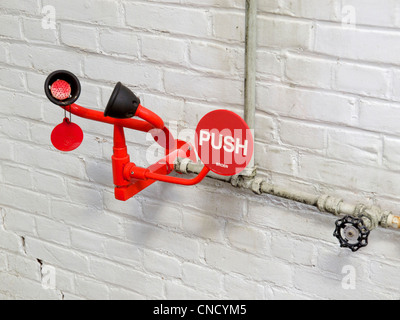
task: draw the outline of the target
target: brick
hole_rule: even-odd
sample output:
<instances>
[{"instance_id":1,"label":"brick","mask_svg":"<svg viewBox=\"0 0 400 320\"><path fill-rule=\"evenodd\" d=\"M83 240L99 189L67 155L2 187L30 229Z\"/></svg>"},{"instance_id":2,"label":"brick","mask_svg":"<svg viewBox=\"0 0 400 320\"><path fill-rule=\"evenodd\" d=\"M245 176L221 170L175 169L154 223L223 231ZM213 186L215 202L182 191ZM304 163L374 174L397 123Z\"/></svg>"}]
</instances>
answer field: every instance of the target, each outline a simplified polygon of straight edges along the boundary
<instances>
[{"instance_id":1,"label":"brick","mask_svg":"<svg viewBox=\"0 0 400 320\"><path fill-rule=\"evenodd\" d=\"M396 138L384 137L383 146L383 164L387 169L392 170L396 170L396 171L400 170L400 140Z\"/></svg>"},{"instance_id":2,"label":"brick","mask_svg":"<svg viewBox=\"0 0 400 320\"><path fill-rule=\"evenodd\" d=\"M18 209L22 210L26 212L35 213L43 215L47 215L49 213L48 202L46 195L26 190L20 187L16 187L8 185L0 185L0 202L5 205Z\"/></svg>"},{"instance_id":3,"label":"brick","mask_svg":"<svg viewBox=\"0 0 400 320\"><path fill-rule=\"evenodd\" d=\"M230 299L243 300L264 300L264 287L260 283L253 281L245 280L239 277L230 274L224 275L224 288L227 294Z\"/></svg>"},{"instance_id":4,"label":"brick","mask_svg":"<svg viewBox=\"0 0 400 320\"><path fill-rule=\"evenodd\" d=\"M313 243L304 239L297 239L291 236L274 233L271 237L271 251L270 255L287 261L292 264L300 264L304 265L311 266L315 263L315 251Z\"/></svg>"},{"instance_id":5,"label":"brick","mask_svg":"<svg viewBox=\"0 0 400 320\"><path fill-rule=\"evenodd\" d=\"M282 120L280 123L279 132L281 140L284 144L292 145L298 147L316 150L324 150L326 147L326 129L323 127L301 122L295 121Z\"/></svg>"},{"instance_id":6,"label":"brick","mask_svg":"<svg viewBox=\"0 0 400 320\"><path fill-rule=\"evenodd\" d=\"M33 96L20 93L16 94L17 93L4 93L2 95L4 103L4 107L3 111L9 111L9 114L15 115L22 119L37 120L43 120L42 110L43 104L43 100L37 98ZM43 83L41 83L41 92L43 92L43 88L44 78L43 79ZM30 121L29 121L31 126L34 124ZM6 110L9 108L11 110Z\"/></svg>"},{"instance_id":7,"label":"brick","mask_svg":"<svg viewBox=\"0 0 400 320\"><path fill-rule=\"evenodd\" d=\"M24 90L24 75L22 72L4 68L2 68L4 67L0 68L0 85L7 88L22 91Z\"/></svg>"},{"instance_id":8,"label":"brick","mask_svg":"<svg viewBox=\"0 0 400 320\"><path fill-rule=\"evenodd\" d=\"M71 242L70 238L70 229L66 224L62 223L43 217L35 217L35 223L38 237L43 240L56 243L63 245L69 246Z\"/></svg>"},{"instance_id":9,"label":"brick","mask_svg":"<svg viewBox=\"0 0 400 320\"><path fill-rule=\"evenodd\" d=\"M366 61L399 64L399 57L395 53L398 49L400 35L395 31L363 29L361 28L344 28L337 26L326 25L317 23L316 28L315 44L314 51L321 54L325 54L345 58ZM342 43L346 43L345 47Z\"/></svg>"},{"instance_id":10,"label":"brick","mask_svg":"<svg viewBox=\"0 0 400 320\"><path fill-rule=\"evenodd\" d=\"M0 141L0 151L1 149L0 155L0 159L5 160L12 160L13 158L13 145L8 141Z\"/></svg>"},{"instance_id":11,"label":"brick","mask_svg":"<svg viewBox=\"0 0 400 320\"><path fill-rule=\"evenodd\" d=\"M74 203L81 204L87 206L92 206L98 208L102 208L103 203L102 199L103 197L100 191L95 189L91 186L86 185L72 182L68 181L67 184L67 193L69 196L71 202Z\"/></svg>"},{"instance_id":12,"label":"brick","mask_svg":"<svg viewBox=\"0 0 400 320\"><path fill-rule=\"evenodd\" d=\"M255 139L260 141L264 143L271 143L275 141L276 137L276 126L273 118L269 116L265 115L257 115L255 118L255 130L254 135Z\"/></svg>"},{"instance_id":13,"label":"brick","mask_svg":"<svg viewBox=\"0 0 400 320\"><path fill-rule=\"evenodd\" d=\"M144 220L152 224L162 225L172 227L178 228L181 226L182 216L181 210L178 208L170 206L166 206L165 204L158 204L143 202L142 207L143 205L143 216Z\"/></svg>"},{"instance_id":14,"label":"brick","mask_svg":"<svg viewBox=\"0 0 400 320\"><path fill-rule=\"evenodd\" d=\"M265 227L292 233L313 239L317 239L326 241L330 243L335 243L334 239L332 235L333 231L334 223L332 216L311 211L304 212L298 209L294 209L288 210L278 205L275 206L264 202L258 202L254 201L249 204L248 222L254 224L259 227ZM304 215L308 217L305 221Z\"/></svg>"},{"instance_id":15,"label":"brick","mask_svg":"<svg viewBox=\"0 0 400 320\"><path fill-rule=\"evenodd\" d=\"M2 284L2 288L9 288L9 289L17 299L42 300L54 300L61 299L61 295L58 291L54 290L50 290L44 289L40 283L26 278L12 275L4 273L0 273L0 280Z\"/></svg>"},{"instance_id":16,"label":"brick","mask_svg":"<svg viewBox=\"0 0 400 320\"><path fill-rule=\"evenodd\" d=\"M28 236L25 240L26 244L26 251L29 256L35 257L45 262L64 269L75 272L80 273L89 273L88 264L89 266L87 257L82 254L67 248L48 243Z\"/></svg>"},{"instance_id":17,"label":"brick","mask_svg":"<svg viewBox=\"0 0 400 320\"><path fill-rule=\"evenodd\" d=\"M121 24L121 19L118 8L118 4L114 1L106 0L101 0L94 2L84 2L77 0L73 0L66 3L61 0L43 0L42 6L50 5L54 7L56 11L56 15L57 19L80 21L88 22L95 24L117 26Z\"/></svg>"},{"instance_id":18,"label":"brick","mask_svg":"<svg viewBox=\"0 0 400 320\"><path fill-rule=\"evenodd\" d=\"M228 223L226 227L226 235L228 240L231 245L235 247L251 253L265 254L269 254L270 234L264 231L250 226L233 223Z\"/></svg>"},{"instance_id":19,"label":"brick","mask_svg":"<svg viewBox=\"0 0 400 320\"><path fill-rule=\"evenodd\" d=\"M3 167L3 174L4 180L5 182L15 186L19 186L23 185L24 186L28 189L32 188L32 176L31 172L27 168L19 166L10 165L8 164L4 164Z\"/></svg>"},{"instance_id":20,"label":"brick","mask_svg":"<svg viewBox=\"0 0 400 320\"><path fill-rule=\"evenodd\" d=\"M128 55L129 56L138 57L139 49L138 38L135 34L130 31L115 30L109 29L101 29L99 33L99 37L100 51L103 51L107 53L116 54Z\"/></svg>"},{"instance_id":21,"label":"brick","mask_svg":"<svg viewBox=\"0 0 400 320\"><path fill-rule=\"evenodd\" d=\"M7 38L20 39L22 38L21 34L19 17L17 16L8 15L2 14L0 21L0 36L6 37Z\"/></svg>"},{"instance_id":22,"label":"brick","mask_svg":"<svg viewBox=\"0 0 400 320\"><path fill-rule=\"evenodd\" d=\"M279 85L269 85L268 87L260 86L257 89L257 97L258 101L257 108L268 113L273 112L283 116L289 116L298 119L317 121L339 124L354 124L353 116L355 112L355 98L344 96L336 93L324 92L295 88L291 88Z\"/></svg>"},{"instance_id":23,"label":"brick","mask_svg":"<svg viewBox=\"0 0 400 320\"><path fill-rule=\"evenodd\" d=\"M400 191L395 183L394 185L392 180L396 178L397 173L383 170L379 168L370 169L370 167L360 166L356 164L352 165L344 162L340 162L336 160L324 159L313 156L303 156L300 160L300 172L299 176L304 178L311 179L321 182L329 180L330 185L334 185L341 186L346 185L349 189L362 190L369 192L382 192L396 196ZM357 179L349 179L349 177L357 177ZM335 176L332 176L331 172L335 172ZM314 168L320 168L317 172Z\"/></svg>"},{"instance_id":24,"label":"brick","mask_svg":"<svg viewBox=\"0 0 400 320\"><path fill-rule=\"evenodd\" d=\"M262 17L258 19L258 26L257 41L259 46L263 46L283 48L295 48L308 49L311 45L311 40L312 26L311 22L305 21L292 21L294 20L266 17Z\"/></svg>"},{"instance_id":25,"label":"brick","mask_svg":"<svg viewBox=\"0 0 400 320\"><path fill-rule=\"evenodd\" d=\"M222 281L223 277L222 274L212 269L190 263L184 263L182 266L182 278L183 282L187 285L195 288L201 290L207 291L213 293L217 293L221 290L222 286Z\"/></svg>"},{"instance_id":26,"label":"brick","mask_svg":"<svg viewBox=\"0 0 400 320\"><path fill-rule=\"evenodd\" d=\"M82 161L76 157L68 155L62 153L57 151L44 149L37 146L33 147L23 144L15 144L15 158L16 162L27 165L41 168L41 169L53 171L81 179L85 177L85 169L84 165Z\"/></svg>"},{"instance_id":27,"label":"brick","mask_svg":"<svg viewBox=\"0 0 400 320\"><path fill-rule=\"evenodd\" d=\"M224 239L223 233L224 227L224 223L221 219L217 219L201 213L194 210L189 210L185 209L183 215L182 226L183 230L189 234L192 234L202 238L220 242Z\"/></svg>"},{"instance_id":28,"label":"brick","mask_svg":"<svg viewBox=\"0 0 400 320\"><path fill-rule=\"evenodd\" d=\"M388 97L390 72L386 69L362 65L346 63L339 63L336 72L336 81L335 86L338 90L367 96L383 98Z\"/></svg>"},{"instance_id":29,"label":"brick","mask_svg":"<svg viewBox=\"0 0 400 320\"><path fill-rule=\"evenodd\" d=\"M56 70L67 70L76 74L76 75L80 75L81 71L81 66L84 54L74 51L70 51L60 47L54 48L35 46L31 46L24 44L14 43L9 46L10 58L10 62L15 65L32 69L39 70L46 72L52 72ZM42 82L44 84L45 75Z\"/></svg>"},{"instance_id":30,"label":"brick","mask_svg":"<svg viewBox=\"0 0 400 320\"><path fill-rule=\"evenodd\" d=\"M95 231L101 232L103 234L116 236L117 235L121 235L121 218L102 211L93 207L73 204L64 200L51 199L51 208L52 216L56 221L61 221L72 226L80 227Z\"/></svg>"},{"instance_id":31,"label":"brick","mask_svg":"<svg viewBox=\"0 0 400 320\"><path fill-rule=\"evenodd\" d=\"M343 299L354 299L354 290L347 290L342 287L342 281L345 274L327 276L323 275L317 271L309 269L295 268L294 273L294 287L306 294L311 293L320 297L320 298ZM358 299L387 299L388 295L381 292L378 292L364 283L356 282L356 289L359 294Z\"/></svg>"},{"instance_id":32,"label":"brick","mask_svg":"<svg viewBox=\"0 0 400 320\"><path fill-rule=\"evenodd\" d=\"M75 281L76 293L85 298L91 300L105 300L109 298L108 290L108 286L102 282L98 281L88 278L80 276L76 276Z\"/></svg>"},{"instance_id":33,"label":"brick","mask_svg":"<svg viewBox=\"0 0 400 320\"><path fill-rule=\"evenodd\" d=\"M2 0L1 4L2 8L18 11L21 11L29 13L38 13L39 9L38 2L36 1L20 2L16 2L12 0Z\"/></svg>"},{"instance_id":34,"label":"brick","mask_svg":"<svg viewBox=\"0 0 400 320\"><path fill-rule=\"evenodd\" d=\"M185 299L194 300L208 300L215 299L215 296L211 294L203 292L186 286L179 283L170 281L166 281L165 286L165 291L166 299L171 300L181 300Z\"/></svg>"},{"instance_id":35,"label":"brick","mask_svg":"<svg viewBox=\"0 0 400 320\"><path fill-rule=\"evenodd\" d=\"M29 279L37 281L40 281L40 265L36 259L34 259L18 255L13 254L9 254L7 258L8 262L8 267L12 274Z\"/></svg>"},{"instance_id":36,"label":"brick","mask_svg":"<svg viewBox=\"0 0 400 320\"><path fill-rule=\"evenodd\" d=\"M122 61L99 56L91 57L85 61L85 74L92 79L95 79L109 82L111 81L116 82L120 81L127 86L132 85L136 87L140 87L142 86L159 90L161 90L161 72L158 67L151 65L134 64L131 62Z\"/></svg>"},{"instance_id":37,"label":"brick","mask_svg":"<svg viewBox=\"0 0 400 320\"><path fill-rule=\"evenodd\" d=\"M212 17L213 29L213 35L217 38L228 41L244 42L245 38L245 17L243 13L234 13L226 14L226 12L215 12Z\"/></svg>"},{"instance_id":38,"label":"brick","mask_svg":"<svg viewBox=\"0 0 400 320\"><path fill-rule=\"evenodd\" d=\"M244 67L244 52L237 49L211 43L196 41L191 41L189 49L189 61L194 67L207 69L212 72L219 71L234 74L242 74Z\"/></svg>"},{"instance_id":39,"label":"brick","mask_svg":"<svg viewBox=\"0 0 400 320\"><path fill-rule=\"evenodd\" d=\"M209 7L209 6L213 7L224 8L240 8L240 9L244 8L244 5L242 1L238 0L218 0L220 1L214 0L205 0L200 4L203 6ZM199 5L198 1L194 0L183 0L182 3L186 5L192 5L194 6ZM177 0L165 0L169 2L179 3L179 1Z\"/></svg>"},{"instance_id":40,"label":"brick","mask_svg":"<svg viewBox=\"0 0 400 320\"><path fill-rule=\"evenodd\" d=\"M167 97L159 95L147 93L142 96L142 105L150 109L157 114L163 119L167 126L170 131L171 131L176 123L183 120L185 109L185 107L183 99ZM174 132L173 134L176 138L177 135Z\"/></svg>"},{"instance_id":41,"label":"brick","mask_svg":"<svg viewBox=\"0 0 400 320\"><path fill-rule=\"evenodd\" d=\"M362 1L364 0L347 1L342 4L342 8L345 9L345 6L351 6L356 14L356 25L363 25L385 27L385 26L390 27L398 26L399 21L397 15L399 9L398 4L395 0L388 0L379 5L375 2L370 0ZM343 9L344 13L347 12ZM379 11L379 14L375 14Z\"/></svg>"},{"instance_id":42,"label":"brick","mask_svg":"<svg viewBox=\"0 0 400 320\"><path fill-rule=\"evenodd\" d=\"M152 273L159 274L164 277L164 276L177 278L181 276L181 263L178 259L153 251L145 249L143 257L143 262L144 268L148 271Z\"/></svg>"},{"instance_id":43,"label":"brick","mask_svg":"<svg viewBox=\"0 0 400 320\"><path fill-rule=\"evenodd\" d=\"M205 9L195 9L180 7L173 7L150 4L150 3L143 4L139 3L129 2L125 3L126 23L130 26L137 28L171 33L184 34L194 36L208 36L208 24L207 13ZM185 24L185 28L180 27ZM154 21L158 21L155 25Z\"/></svg>"},{"instance_id":44,"label":"brick","mask_svg":"<svg viewBox=\"0 0 400 320\"><path fill-rule=\"evenodd\" d=\"M126 267L104 260L96 258L92 258L90 261L92 275L97 278L115 285L118 285L126 289L130 289L153 298L160 298L162 291L162 280L158 278L133 269Z\"/></svg>"},{"instance_id":45,"label":"brick","mask_svg":"<svg viewBox=\"0 0 400 320\"><path fill-rule=\"evenodd\" d=\"M22 248L22 238L14 233L6 230L2 226L0 229L0 248L13 252L19 252Z\"/></svg>"},{"instance_id":46,"label":"brick","mask_svg":"<svg viewBox=\"0 0 400 320\"><path fill-rule=\"evenodd\" d=\"M79 250L90 252L92 254L102 255L104 250L104 242L107 240L104 236L91 232L84 230L80 230L76 228L71 228L70 235L71 233L71 247L75 248Z\"/></svg>"},{"instance_id":47,"label":"brick","mask_svg":"<svg viewBox=\"0 0 400 320\"><path fill-rule=\"evenodd\" d=\"M256 281L268 281L274 283L278 283L281 285L287 285L291 283L291 270L289 266L276 260L270 260L267 258L264 259L219 245L215 244L208 244L206 248L206 260L207 264L224 272L232 272L247 276Z\"/></svg>"},{"instance_id":48,"label":"brick","mask_svg":"<svg viewBox=\"0 0 400 320\"><path fill-rule=\"evenodd\" d=\"M364 132L350 131L341 129L339 130L328 130L328 140L327 156L337 159L346 159L351 162L367 164L373 165L378 163L382 148L382 139L377 135L371 134Z\"/></svg>"},{"instance_id":49,"label":"brick","mask_svg":"<svg viewBox=\"0 0 400 320\"><path fill-rule=\"evenodd\" d=\"M184 66L186 65L187 55L187 43L181 39L176 39L171 37L149 36L141 36L142 52L142 56L147 60L153 61L158 63L169 64L174 64Z\"/></svg>"},{"instance_id":50,"label":"brick","mask_svg":"<svg viewBox=\"0 0 400 320\"><path fill-rule=\"evenodd\" d=\"M202 188L199 185L187 188L175 185L169 185L167 189L166 187L160 195L160 199L177 203L181 206L186 206L205 213L214 215L214 217L227 217L231 219L239 219L245 215L247 209L245 199L239 195L236 197L229 197L230 201L225 203L225 198L231 194L225 193L220 193L213 190L209 190ZM185 189L185 197L182 197L182 190ZM152 192L153 196L158 193ZM185 214L185 210L183 210L183 217ZM220 206L222 202L225 206Z\"/></svg>"},{"instance_id":51,"label":"brick","mask_svg":"<svg viewBox=\"0 0 400 320\"><path fill-rule=\"evenodd\" d=\"M194 98L199 100L222 103L241 104L243 100L243 84L238 81L219 78L197 74L190 74L186 72L169 70L165 72L164 79L165 91L170 94L176 95L182 97Z\"/></svg>"},{"instance_id":52,"label":"brick","mask_svg":"<svg viewBox=\"0 0 400 320\"><path fill-rule=\"evenodd\" d=\"M10 118L7 119L3 118L5 119L0 119L0 130L9 137L14 139L26 141L29 140L29 125L26 121L22 121L18 119L14 119Z\"/></svg>"},{"instance_id":53,"label":"brick","mask_svg":"<svg viewBox=\"0 0 400 320\"><path fill-rule=\"evenodd\" d=\"M254 148L255 160L255 164L263 168L267 168L272 171L277 172L288 174L293 174L297 172L298 162L296 152L290 149L278 146L272 145L267 145L260 143L256 142Z\"/></svg>"},{"instance_id":54,"label":"brick","mask_svg":"<svg viewBox=\"0 0 400 320\"><path fill-rule=\"evenodd\" d=\"M395 120L400 110L395 104L388 103L383 101L372 101L364 99L360 101L359 112L359 127L369 130L377 132L382 132L391 134L400 135L400 131L397 125Z\"/></svg>"},{"instance_id":55,"label":"brick","mask_svg":"<svg viewBox=\"0 0 400 320\"><path fill-rule=\"evenodd\" d=\"M69 46L84 50L92 51L97 52L97 30L94 28L71 24L62 23L60 26L60 38L62 43Z\"/></svg>"},{"instance_id":56,"label":"brick","mask_svg":"<svg viewBox=\"0 0 400 320\"><path fill-rule=\"evenodd\" d=\"M282 58L279 53L259 49L257 52L256 71L264 77L269 77L274 79L278 79L283 77L284 66L283 68L284 63Z\"/></svg>"},{"instance_id":57,"label":"brick","mask_svg":"<svg viewBox=\"0 0 400 320\"><path fill-rule=\"evenodd\" d=\"M298 85L302 86L306 86L329 89L332 85L334 70L336 63L330 60L312 57L295 55L289 54L286 58L286 67L285 74L289 82Z\"/></svg>"},{"instance_id":58,"label":"brick","mask_svg":"<svg viewBox=\"0 0 400 320\"><path fill-rule=\"evenodd\" d=\"M8 44L4 42L0 42L0 62L7 62L8 56Z\"/></svg>"},{"instance_id":59,"label":"brick","mask_svg":"<svg viewBox=\"0 0 400 320\"><path fill-rule=\"evenodd\" d=\"M138 267L142 266L143 262L143 251L140 247L127 242L110 238L105 239L103 244L105 257L111 260L120 262L127 265L134 267Z\"/></svg>"},{"instance_id":60,"label":"brick","mask_svg":"<svg viewBox=\"0 0 400 320\"><path fill-rule=\"evenodd\" d=\"M23 33L25 37L30 41L57 44L58 39L57 30L49 28L50 29L44 29L42 26L42 19L28 18L24 17L22 21Z\"/></svg>"},{"instance_id":61,"label":"brick","mask_svg":"<svg viewBox=\"0 0 400 320\"><path fill-rule=\"evenodd\" d=\"M109 299L112 300L145 300L146 298L144 295L131 291L118 287L108 286L109 294Z\"/></svg>"},{"instance_id":62,"label":"brick","mask_svg":"<svg viewBox=\"0 0 400 320\"><path fill-rule=\"evenodd\" d=\"M27 213L17 209L7 208L5 212L4 219L4 223L6 230L12 231L12 232L21 236L32 235L36 235L36 224L34 215Z\"/></svg>"},{"instance_id":63,"label":"brick","mask_svg":"<svg viewBox=\"0 0 400 320\"><path fill-rule=\"evenodd\" d=\"M306 18L320 20L338 21L341 15L340 5L336 2L328 0L301 0L294 2L287 0L279 1L275 0L268 3L260 3L259 7L260 11L271 12L275 12L280 13L286 15ZM321 10L322 7L325 10Z\"/></svg>"},{"instance_id":64,"label":"brick","mask_svg":"<svg viewBox=\"0 0 400 320\"><path fill-rule=\"evenodd\" d=\"M41 172L36 170L31 173L32 177L33 185L35 190L43 193L50 194L57 196L65 196L67 191L64 180L61 176L45 172Z\"/></svg>"},{"instance_id":65,"label":"brick","mask_svg":"<svg viewBox=\"0 0 400 320\"><path fill-rule=\"evenodd\" d=\"M0 256L0 272L6 271L7 267L7 255L5 253L1 253Z\"/></svg>"},{"instance_id":66,"label":"brick","mask_svg":"<svg viewBox=\"0 0 400 320\"><path fill-rule=\"evenodd\" d=\"M184 236L180 234L171 232L163 229L136 222L125 222L125 234L127 239L137 245L143 246L150 249L157 250L162 250L163 252L167 252L189 260L196 260L199 256L199 243L195 240ZM185 246L181 245L185 242Z\"/></svg>"}]
</instances>

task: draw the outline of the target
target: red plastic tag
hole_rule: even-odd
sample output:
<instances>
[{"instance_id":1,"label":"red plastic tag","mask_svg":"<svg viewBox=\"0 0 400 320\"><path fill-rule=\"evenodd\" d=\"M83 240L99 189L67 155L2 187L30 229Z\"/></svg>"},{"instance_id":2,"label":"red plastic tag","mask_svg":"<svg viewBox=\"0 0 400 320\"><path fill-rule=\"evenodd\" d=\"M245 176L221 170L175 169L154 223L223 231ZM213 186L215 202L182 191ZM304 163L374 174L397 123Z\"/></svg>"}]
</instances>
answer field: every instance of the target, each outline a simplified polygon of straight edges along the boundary
<instances>
[{"instance_id":1,"label":"red plastic tag","mask_svg":"<svg viewBox=\"0 0 400 320\"><path fill-rule=\"evenodd\" d=\"M245 121L240 116L233 112L228 110L216 110L205 115L200 121L196 129L195 144L198 155L205 166L215 173L226 176L230 176L238 174L245 169L250 162L253 154L254 141L252 133Z\"/></svg>"},{"instance_id":2,"label":"red plastic tag","mask_svg":"<svg viewBox=\"0 0 400 320\"><path fill-rule=\"evenodd\" d=\"M64 118L63 122L54 128L51 134L51 142L55 148L61 151L70 151L74 150L79 147L83 140L83 133L81 128L77 125L71 122L68 118Z\"/></svg>"}]
</instances>

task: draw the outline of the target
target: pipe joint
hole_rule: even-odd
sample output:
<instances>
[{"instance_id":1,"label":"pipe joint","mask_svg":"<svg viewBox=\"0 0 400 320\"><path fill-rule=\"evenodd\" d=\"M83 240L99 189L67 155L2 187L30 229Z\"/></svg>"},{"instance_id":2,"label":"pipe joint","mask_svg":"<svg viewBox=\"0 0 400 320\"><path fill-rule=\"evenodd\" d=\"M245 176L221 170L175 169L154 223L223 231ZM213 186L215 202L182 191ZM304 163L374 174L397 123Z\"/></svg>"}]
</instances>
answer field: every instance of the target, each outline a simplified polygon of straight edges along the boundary
<instances>
[{"instance_id":1,"label":"pipe joint","mask_svg":"<svg viewBox=\"0 0 400 320\"><path fill-rule=\"evenodd\" d=\"M338 198L333 197L328 195L323 195L319 197L317 201L317 205L318 209L322 212L328 212L338 216L341 214L341 205L343 204L343 200Z\"/></svg>"}]
</instances>

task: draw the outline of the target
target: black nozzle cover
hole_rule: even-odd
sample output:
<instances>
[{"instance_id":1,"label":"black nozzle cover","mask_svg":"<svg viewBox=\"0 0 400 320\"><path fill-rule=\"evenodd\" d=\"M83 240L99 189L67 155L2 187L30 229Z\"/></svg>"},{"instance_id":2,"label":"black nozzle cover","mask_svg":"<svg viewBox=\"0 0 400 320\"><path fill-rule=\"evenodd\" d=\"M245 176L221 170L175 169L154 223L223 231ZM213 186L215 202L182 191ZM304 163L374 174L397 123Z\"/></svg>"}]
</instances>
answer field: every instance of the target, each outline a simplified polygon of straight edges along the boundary
<instances>
[{"instance_id":1,"label":"black nozzle cover","mask_svg":"<svg viewBox=\"0 0 400 320\"><path fill-rule=\"evenodd\" d=\"M58 70L51 73L46 79L44 86L44 90L47 97L51 102L57 105L62 106L67 106L72 104L79 98L81 91L81 87L79 79L72 73L68 71L64 70ZM51 85L58 80L63 80L69 83L71 87L71 96L64 100L59 100L54 97L51 93Z\"/></svg>"},{"instance_id":2,"label":"black nozzle cover","mask_svg":"<svg viewBox=\"0 0 400 320\"><path fill-rule=\"evenodd\" d=\"M104 112L104 116L108 116L113 118L122 119L126 119L135 116L137 110L140 104L140 100L131 90L126 87L120 82L118 82L115 87Z\"/></svg>"}]
</instances>

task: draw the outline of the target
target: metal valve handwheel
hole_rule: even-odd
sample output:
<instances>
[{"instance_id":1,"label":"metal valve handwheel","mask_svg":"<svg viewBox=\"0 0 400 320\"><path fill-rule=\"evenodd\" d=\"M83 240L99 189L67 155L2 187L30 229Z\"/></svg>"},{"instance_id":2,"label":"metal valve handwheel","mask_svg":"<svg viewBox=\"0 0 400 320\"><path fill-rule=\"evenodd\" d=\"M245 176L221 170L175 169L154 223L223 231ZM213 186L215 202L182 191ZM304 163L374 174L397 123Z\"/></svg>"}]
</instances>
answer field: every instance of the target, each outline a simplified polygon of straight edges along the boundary
<instances>
[{"instance_id":1,"label":"metal valve handwheel","mask_svg":"<svg viewBox=\"0 0 400 320\"><path fill-rule=\"evenodd\" d=\"M335 222L336 227L333 234L339 241L341 247L346 247L350 249L354 252L363 247L368 246L368 238L370 231L365 225L362 218L357 218L350 216L345 216L344 218L340 219Z\"/></svg>"}]
</instances>

